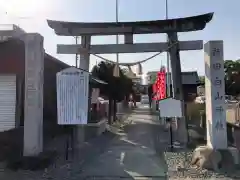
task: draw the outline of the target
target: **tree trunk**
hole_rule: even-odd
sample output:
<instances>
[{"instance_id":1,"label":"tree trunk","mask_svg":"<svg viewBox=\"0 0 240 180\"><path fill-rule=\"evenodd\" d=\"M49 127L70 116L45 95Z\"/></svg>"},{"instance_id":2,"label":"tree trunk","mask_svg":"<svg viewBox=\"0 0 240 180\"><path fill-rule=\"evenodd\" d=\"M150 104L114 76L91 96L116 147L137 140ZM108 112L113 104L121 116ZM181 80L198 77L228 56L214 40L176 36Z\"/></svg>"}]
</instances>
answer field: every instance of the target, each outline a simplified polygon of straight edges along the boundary
<instances>
[{"instance_id":1,"label":"tree trunk","mask_svg":"<svg viewBox=\"0 0 240 180\"><path fill-rule=\"evenodd\" d=\"M112 117L111 119L112 113L112 99L113 98L109 97L108 111L108 123L111 124L112 123L112 119L111 121Z\"/></svg>"},{"instance_id":2,"label":"tree trunk","mask_svg":"<svg viewBox=\"0 0 240 180\"><path fill-rule=\"evenodd\" d=\"M116 121L117 107L117 102L114 98L113 103L113 121L115 122Z\"/></svg>"}]
</instances>

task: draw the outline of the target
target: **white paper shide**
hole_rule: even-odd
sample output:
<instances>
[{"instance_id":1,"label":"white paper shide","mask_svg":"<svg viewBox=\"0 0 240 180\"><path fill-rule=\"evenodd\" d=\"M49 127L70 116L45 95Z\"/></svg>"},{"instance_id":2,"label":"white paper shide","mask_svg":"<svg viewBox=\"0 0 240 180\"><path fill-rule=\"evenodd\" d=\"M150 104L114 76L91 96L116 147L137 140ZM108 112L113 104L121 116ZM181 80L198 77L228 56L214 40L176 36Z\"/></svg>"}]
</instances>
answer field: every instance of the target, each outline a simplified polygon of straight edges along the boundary
<instances>
[{"instance_id":1,"label":"white paper shide","mask_svg":"<svg viewBox=\"0 0 240 180\"><path fill-rule=\"evenodd\" d=\"M88 105L89 83L89 73L85 71L78 69L74 67L70 67L70 68L65 69L57 74L57 96L58 118L58 124L63 125L70 125L87 124L88 114Z\"/></svg>"}]
</instances>

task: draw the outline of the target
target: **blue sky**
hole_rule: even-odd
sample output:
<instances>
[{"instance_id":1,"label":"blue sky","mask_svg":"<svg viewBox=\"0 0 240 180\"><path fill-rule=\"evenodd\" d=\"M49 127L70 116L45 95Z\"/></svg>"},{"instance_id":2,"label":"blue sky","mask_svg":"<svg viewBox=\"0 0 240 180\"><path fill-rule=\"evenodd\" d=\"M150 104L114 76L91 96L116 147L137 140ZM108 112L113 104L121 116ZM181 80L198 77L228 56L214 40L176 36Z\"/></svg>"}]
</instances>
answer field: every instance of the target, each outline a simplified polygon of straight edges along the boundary
<instances>
[{"instance_id":1,"label":"blue sky","mask_svg":"<svg viewBox=\"0 0 240 180\"><path fill-rule=\"evenodd\" d=\"M68 44L76 42L73 37L62 37L56 36L52 30L47 26L46 19L70 21L89 22L96 22L115 21L115 0L26 0L0 0L1 5L0 10L1 19L2 23L14 23L18 25L28 32L38 32L44 36L44 45L46 52L71 65L75 63L75 55L60 55L56 54L56 44ZM239 33L240 25L239 21L240 13L239 8L240 4L240 0L197 0L169 0L169 18L174 18L190 16L211 12L215 13L213 19L203 31L184 33L179 33L179 40L204 40L204 42L211 40L224 40L224 58L233 60L240 59L240 37ZM165 18L165 0L119 0L119 21L159 20ZM204 66L203 51L187 51L181 53L181 62L183 71L188 71L197 70L200 74L204 74ZM143 64L143 68L145 72L159 69L161 64L166 64L166 54L164 53ZM166 40L166 34L158 34L156 35L135 35L135 42L157 42ZM120 62L132 62L141 60L153 54L154 53L146 53L142 54L124 54L120 55ZM115 43L115 36L104 37L93 37L93 44ZM101 60L91 56L91 67ZM116 55L107 55L104 56L112 60L116 60ZM120 44L122 41L122 37L120 37ZM8 12L7 16L4 12Z\"/></svg>"}]
</instances>

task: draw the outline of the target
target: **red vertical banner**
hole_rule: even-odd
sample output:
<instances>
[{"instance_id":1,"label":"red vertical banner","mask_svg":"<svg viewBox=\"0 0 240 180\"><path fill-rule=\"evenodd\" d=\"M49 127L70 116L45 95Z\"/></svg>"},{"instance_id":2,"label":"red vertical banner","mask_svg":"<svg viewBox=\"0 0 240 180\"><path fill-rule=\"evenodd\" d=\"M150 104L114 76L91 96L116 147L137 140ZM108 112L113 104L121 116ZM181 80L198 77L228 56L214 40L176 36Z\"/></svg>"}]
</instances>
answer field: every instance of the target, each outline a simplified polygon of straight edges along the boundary
<instances>
[{"instance_id":1,"label":"red vertical banner","mask_svg":"<svg viewBox=\"0 0 240 180\"><path fill-rule=\"evenodd\" d=\"M156 96L156 100L159 100L160 98L160 93L161 89L160 91L161 85L161 73L159 72L158 71L156 83L157 89Z\"/></svg>"},{"instance_id":2,"label":"red vertical banner","mask_svg":"<svg viewBox=\"0 0 240 180\"><path fill-rule=\"evenodd\" d=\"M154 83L152 87L153 89L153 94L156 93L156 84Z\"/></svg>"},{"instance_id":3,"label":"red vertical banner","mask_svg":"<svg viewBox=\"0 0 240 180\"><path fill-rule=\"evenodd\" d=\"M160 99L162 99L166 98L166 72L165 68L162 68L159 74L160 78L159 77L160 81L159 79L160 83L160 86L159 91L160 95Z\"/></svg>"},{"instance_id":4,"label":"red vertical banner","mask_svg":"<svg viewBox=\"0 0 240 180\"><path fill-rule=\"evenodd\" d=\"M153 94L155 94L155 97L154 95L153 100L160 100L166 98L166 72L165 67L162 67L160 71L160 72L157 73L157 77L155 83L153 85Z\"/></svg>"},{"instance_id":5,"label":"red vertical banner","mask_svg":"<svg viewBox=\"0 0 240 180\"><path fill-rule=\"evenodd\" d=\"M153 100L159 100L159 90L160 86L159 79L160 81L159 76L159 72L158 72L156 80L154 84L153 85L154 90L153 93L154 95Z\"/></svg>"},{"instance_id":6,"label":"red vertical banner","mask_svg":"<svg viewBox=\"0 0 240 180\"><path fill-rule=\"evenodd\" d=\"M162 67L159 73L158 71L156 82L155 81L156 93L155 100L160 100L166 98L166 73L164 66L163 69Z\"/></svg>"}]
</instances>

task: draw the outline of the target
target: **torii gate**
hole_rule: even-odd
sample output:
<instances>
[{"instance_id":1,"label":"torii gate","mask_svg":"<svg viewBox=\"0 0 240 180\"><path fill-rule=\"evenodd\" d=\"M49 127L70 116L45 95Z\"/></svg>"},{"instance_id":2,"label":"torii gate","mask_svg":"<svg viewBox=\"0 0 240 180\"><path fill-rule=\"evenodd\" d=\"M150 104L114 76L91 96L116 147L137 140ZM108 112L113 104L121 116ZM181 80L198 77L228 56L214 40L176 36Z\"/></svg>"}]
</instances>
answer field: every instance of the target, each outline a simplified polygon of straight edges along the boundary
<instances>
[{"instance_id":1,"label":"torii gate","mask_svg":"<svg viewBox=\"0 0 240 180\"><path fill-rule=\"evenodd\" d=\"M182 41L178 42L177 32L185 32L203 30L208 22L212 19L213 13L210 13L201 15L189 17L173 19L152 21L126 22L95 23L88 23L68 22L48 20L48 25L54 30L57 35L64 36L81 36L81 45L65 45L63 44L57 45L57 52L60 54L80 54L80 69L89 70L89 66L90 54L96 55L97 54L126 53L155 52L168 51L170 54L172 71L174 98L184 101L183 100L181 70L179 51L198 50L203 49L203 40L189 41ZM154 33L167 33L169 38L169 42L163 43L133 43L133 34L152 34ZM104 35L124 35L124 44L91 45L91 36L102 36ZM187 132L185 119L182 119L178 126L178 134L179 140L186 144L187 141ZM127 63L131 65L135 63ZM170 49L168 47L172 45ZM184 110L184 104L183 106L183 112Z\"/></svg>"}]
</instances>

